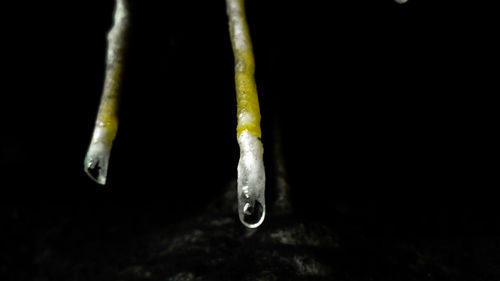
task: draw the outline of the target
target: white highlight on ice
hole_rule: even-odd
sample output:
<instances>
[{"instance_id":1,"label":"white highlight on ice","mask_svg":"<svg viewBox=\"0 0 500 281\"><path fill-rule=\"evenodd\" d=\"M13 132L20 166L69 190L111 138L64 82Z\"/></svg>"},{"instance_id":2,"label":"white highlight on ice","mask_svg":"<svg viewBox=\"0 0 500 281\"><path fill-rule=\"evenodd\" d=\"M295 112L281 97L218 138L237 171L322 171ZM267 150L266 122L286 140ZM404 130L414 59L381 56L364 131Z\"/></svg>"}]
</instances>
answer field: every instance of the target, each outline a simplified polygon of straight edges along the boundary
<instances>
[{"instance_id":1,"label":"white highlight on ice","mask_svg":"<svg viewBox=\"0 0 500 281\"><path fill-rule=\"evenodd\" d=\"M399 4L403 4L407 2L409 0L395 0L395 2L397 2Z\"/></svg>"},{"instance_id":2,"label":"white highlight on ice","mask_svg":"<svg viewBox=\"0 0 500 281\"><path fill-rule=\"evenodd\" d=\"M244 24L243 19L245 18L244 13L244 8L241 4L242 2L238 0L226 0L227 9L227 13L229 17L230 23L233 27L234 43L237 50L243 50L247 49L250 45L246 38L244 31Z\"/></svg>"},{"instance_id":3,"label":"white highlight on ice","mask_svg":"<svg viewBox=\"0 0 500 281\"><path fill-rule=\"evenodd\" d=\"M250 133L248 130L244 130L238 137L238 141L240 148L240 157L238 167L238 211L240 220L246 227L255 228L259 226L263 221L265 217L265 172L263 160L263 146L259 138Z\"/></svg>"},{"instance_id":4,"label":"white highlight on ice","mask_svg":"<svg viewBox=\"0 0 500 281\"><path fill-rule=\"evenodd\" d=\"M108 41L107 58L108 63L114 62L118 58L121 56L117 53L122 51L121 49L123 46L123 38L124 31L127 27L127 23L128 11L126 7L125 0L116 0L116 5L114 13L114 22L112 27L107 36Z\"/></svg>"},{"instance_id":5,"label":"white highlight on ice","mask_svg":"<svg viewBox=\"0 0 500 281\"><path fill-rule=\"evenodd\" d=\"M252 114L246 111L242 111L238 116L238 125L253 124L255 121L255 116Z\"/></svg>"}]
</instances>

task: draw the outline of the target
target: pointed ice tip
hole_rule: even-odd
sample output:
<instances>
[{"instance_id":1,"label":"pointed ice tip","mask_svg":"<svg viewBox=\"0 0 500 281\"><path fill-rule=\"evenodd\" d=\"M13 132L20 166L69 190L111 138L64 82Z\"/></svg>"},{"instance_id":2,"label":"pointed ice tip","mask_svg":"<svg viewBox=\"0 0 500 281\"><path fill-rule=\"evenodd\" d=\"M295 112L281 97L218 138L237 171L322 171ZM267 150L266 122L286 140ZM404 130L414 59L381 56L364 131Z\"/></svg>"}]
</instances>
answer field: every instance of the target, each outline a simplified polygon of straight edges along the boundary
<instances>
[{"instance_id":1,"label":"pointed ice tip","mask_svg":"<svg viewBox=\"0 0 500 281\"><path fill-rule=\"evenodd\" d=\"M90 178L100 185L105 185L106 181L108 166L110 152L109 148L99 143L95 144L91 144L84 162L84 170Z\"/></svg>"}]
</instances>

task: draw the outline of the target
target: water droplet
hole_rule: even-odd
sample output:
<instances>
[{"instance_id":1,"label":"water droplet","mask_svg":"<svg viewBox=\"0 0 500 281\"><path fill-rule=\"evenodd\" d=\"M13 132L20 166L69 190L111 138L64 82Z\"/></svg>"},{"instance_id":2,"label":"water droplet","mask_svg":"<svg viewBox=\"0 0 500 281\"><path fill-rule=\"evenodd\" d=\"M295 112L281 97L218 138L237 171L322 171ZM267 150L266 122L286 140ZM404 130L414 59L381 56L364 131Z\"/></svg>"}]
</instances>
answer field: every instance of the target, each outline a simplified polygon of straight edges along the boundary
<instances>
[{"instance_id":1,"label":"water droplet","mask_svg":"<svg viewBox=\"0 0 500 281\"><path fill-rule=\"evenodd\" d=\"M264 210L263 206L259 201L255 201L253 207L250 203L246 203L243 208L242 221L246 226L251 227L257 227L262 222L264 214Z\"/></svg>"}]
</instances>

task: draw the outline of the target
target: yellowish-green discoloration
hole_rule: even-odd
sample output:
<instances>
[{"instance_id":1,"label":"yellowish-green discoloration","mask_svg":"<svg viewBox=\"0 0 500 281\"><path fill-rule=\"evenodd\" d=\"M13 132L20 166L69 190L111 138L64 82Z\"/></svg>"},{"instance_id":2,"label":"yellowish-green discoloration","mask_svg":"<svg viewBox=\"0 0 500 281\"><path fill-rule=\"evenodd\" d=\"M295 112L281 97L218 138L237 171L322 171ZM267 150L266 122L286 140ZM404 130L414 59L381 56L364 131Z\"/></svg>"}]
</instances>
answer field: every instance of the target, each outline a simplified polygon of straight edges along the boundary
<instances>
[{"instance_id":1,"label":"yellowish-green discoloration","mask_svg":"<svg viewBox=\"0 0 500 281\"><path fill-rule=\"evenodd\" d=\"M235 1L228 1L228 14L230 21L230 31L231 39L235 61L235 82L237 98L237 114L238 120L237 135L239 135L245 130L260 138L261 137L260 118L260 113L258 97L256 85L254 77L255 67L254 57L252 47L248 26L245 15L243 0L237 0Z\"/></svg>"},{"instance_id":2,"label":"yellowish-green discoloration","mask_svg":"<svg viewBox=\"0 0 500 281\"><path fill-rule=\"evenodd\" d=\"M102 141L106 142L107 144L111 145L116 135L118 127L118 108L120 88L122 72L123 72L122 65L121 63L117 63L111 67L113 68L108 69L106 74L106 78L105 85L97 118L96 122L96 126L100 126L106 129L107 133Z\"/></svg>"}]
</instances>

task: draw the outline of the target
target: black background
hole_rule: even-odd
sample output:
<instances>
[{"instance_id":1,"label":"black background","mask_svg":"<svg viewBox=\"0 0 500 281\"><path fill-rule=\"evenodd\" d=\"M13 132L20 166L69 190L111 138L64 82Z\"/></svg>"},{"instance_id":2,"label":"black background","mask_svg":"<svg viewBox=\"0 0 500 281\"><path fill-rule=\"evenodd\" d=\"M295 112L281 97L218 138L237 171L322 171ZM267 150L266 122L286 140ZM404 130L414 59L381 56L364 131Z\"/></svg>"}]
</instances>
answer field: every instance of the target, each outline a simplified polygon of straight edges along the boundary
<instances>
[{"instance_id":1,"label":"black background","mask_svg":"<svg viewBox=\"0 0 500 281\"><path fill-rule=\"evenodd\" d=\"M327 6L324 2L247 1L247 14L254 46L269 189L273 187L273 155L275 131L281 134L294 208L298 217L321 221L334 226L357 223L374 233L433 235L448 237L459 235L498 235L500 210L494 192L499 185L489 180L498 173L492 145L492 105L482 94L495 94L490 86L494 81L492 34L487 31L492 18L463 3L411 0L405 6L389 1L334 1ZM3 70L1 95L0 214L4 245L12 245L3 253L27 263L39 228L50 222L61 220L96 222L96 227L105 221L172 224L201 211L207 202L221 196L227 183L235 178L239 151L236 141L236 105L233 76L233 60L224 1L192 1L134 2L128 62L120 115L120 128L113 148L106 187L97 186L83 173L83 160L90 140L104 79L106 36L112 22L113 1L66 2L62 3L9 3L1 9ZM14 245L28 245L24 253ZM3 271L25 268L18 265Z\"/></svg>"}]
</instances>

